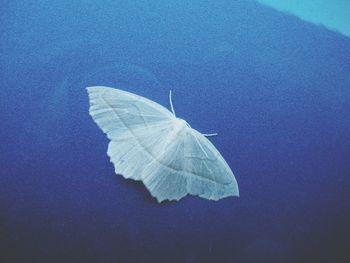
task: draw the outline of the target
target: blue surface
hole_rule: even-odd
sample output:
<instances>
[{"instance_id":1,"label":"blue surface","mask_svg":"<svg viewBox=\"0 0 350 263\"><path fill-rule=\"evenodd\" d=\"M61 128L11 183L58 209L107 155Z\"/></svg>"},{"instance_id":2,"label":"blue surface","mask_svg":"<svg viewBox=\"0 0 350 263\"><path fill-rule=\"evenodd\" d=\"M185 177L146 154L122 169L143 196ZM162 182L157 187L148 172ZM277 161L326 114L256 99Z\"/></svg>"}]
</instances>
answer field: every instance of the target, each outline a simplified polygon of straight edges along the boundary
<instances>
[{"instance_id":1,"label":"blue surface","mask_svg":"<svg viewBox=\"0 0 350 263\"><path fill-rule=\"evenodd\" d=\"M0 162L0 262L275 262L349 262L350 210L350 38L263 6L253 1L109 1L54 1L15 0L2 2L0 12L0 124L1 157ZM240 198L228 198L215 202L189 196L178 202L157 203L141 184L115 175L106 153L108 140L88 115L88 99L85 86L103 85L121 88L142 95L168 107L167 93L172 89L176 113L201 132L217 132L221 135L211 139L233 169L240 188Z\"/></svg>"}]
</instances>

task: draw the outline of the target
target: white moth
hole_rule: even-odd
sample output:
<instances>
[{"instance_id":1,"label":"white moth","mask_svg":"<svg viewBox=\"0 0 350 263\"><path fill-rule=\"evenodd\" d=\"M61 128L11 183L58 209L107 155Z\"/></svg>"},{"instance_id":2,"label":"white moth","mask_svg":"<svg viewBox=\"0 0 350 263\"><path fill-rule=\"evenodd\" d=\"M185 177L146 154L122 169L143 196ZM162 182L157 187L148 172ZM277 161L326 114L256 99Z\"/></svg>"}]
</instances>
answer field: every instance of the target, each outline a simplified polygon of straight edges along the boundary
<instances>
[{"instance_id":1,"label":"white moth","mask_svg":"<svg viewBox=\"0 0 350 263\"><path fill-rule=\"evenodd\" d=\"M141 180L152 195L160 202L167 200L178 200L188 194L195 195L212 200L217 200L230 196L239 196L238 184L230 168L218 151L206 137L217 134L202 134L194 129L185 121L176 117L171 98L171 91L169 97L172 112L160 105L148 99L122 90L101 86L87 88L90 101L90 107L89 112L93 119L110 140L107 152L115 168L116 173L135 180Z\"/></svg>"}]
</instances>

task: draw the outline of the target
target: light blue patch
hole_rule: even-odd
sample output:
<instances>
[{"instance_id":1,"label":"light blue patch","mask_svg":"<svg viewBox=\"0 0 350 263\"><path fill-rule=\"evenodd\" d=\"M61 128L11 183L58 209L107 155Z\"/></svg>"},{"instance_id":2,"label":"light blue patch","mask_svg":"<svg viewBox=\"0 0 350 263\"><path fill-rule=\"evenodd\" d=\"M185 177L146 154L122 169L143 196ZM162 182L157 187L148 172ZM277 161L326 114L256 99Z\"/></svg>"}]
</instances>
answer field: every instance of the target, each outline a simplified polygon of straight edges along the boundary
<instances>
[{"instance_id":1,"label":"light blue patch","mask_svg":"<svg viewBox=\"0 0 350 263\"><path fill-rule=\"evenodd\" d=\"M257 0L260 2L281 11L285 11L294 15L295 15L304 20L315 24L319 24L323 25L329 29L343 34L350 37L350 1L346 0L287 0L283 1L277 0Z\"/></svg>"}]
</instances>

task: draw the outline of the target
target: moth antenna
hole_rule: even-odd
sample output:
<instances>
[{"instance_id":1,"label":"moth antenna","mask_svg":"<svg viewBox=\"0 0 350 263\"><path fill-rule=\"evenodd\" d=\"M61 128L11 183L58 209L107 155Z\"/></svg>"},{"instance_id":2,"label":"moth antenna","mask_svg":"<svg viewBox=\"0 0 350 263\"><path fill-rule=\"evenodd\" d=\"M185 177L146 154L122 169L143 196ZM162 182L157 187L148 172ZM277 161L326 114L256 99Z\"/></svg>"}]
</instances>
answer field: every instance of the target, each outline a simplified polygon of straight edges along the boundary
<instances>
[{"instance_id":1,"label":"moth antenna","mask_svg":"<svg viewBox=\"0 0 350 263\"><path fill-rule=\"evenodd\" d=\"M204 135L206 137L216 136L219 134L217 133L211 133L209 134L201 134Z\"/></svg>"},{"instance_id":2,"label":"moth antenna","mask_svg":"<svg viewBox=\"0 0 350 263\"><path fill-rule=\"evenodd\" d=\"M170 89L169 96L169 100L171 108L171 110L175 117L176 117L175 111L173 106L172 99L172 92Z\"/></svg>"}]
</instances>

